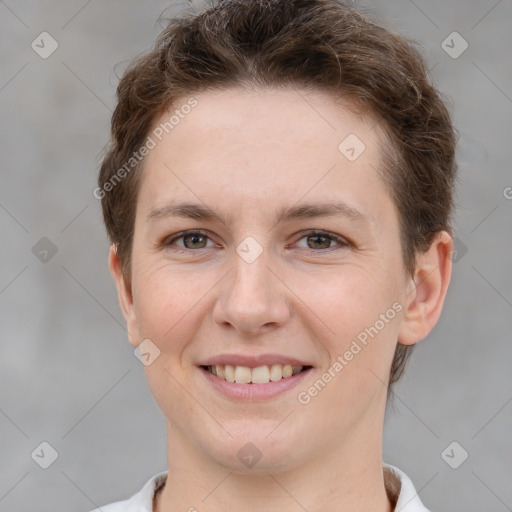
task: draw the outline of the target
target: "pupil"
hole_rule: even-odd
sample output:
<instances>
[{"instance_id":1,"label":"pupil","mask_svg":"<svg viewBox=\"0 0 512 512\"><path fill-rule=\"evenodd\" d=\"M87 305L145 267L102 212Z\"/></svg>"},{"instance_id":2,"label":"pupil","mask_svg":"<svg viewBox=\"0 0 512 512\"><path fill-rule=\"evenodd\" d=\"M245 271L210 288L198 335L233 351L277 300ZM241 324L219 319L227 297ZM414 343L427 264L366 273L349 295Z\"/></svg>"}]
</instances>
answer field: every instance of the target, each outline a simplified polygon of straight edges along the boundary
<instances>
[{"instance_id":1,"label":"pupil","mask_svg":"<svg viewBox=\"0 0 512 512\"><path fill-rule=\"evenodd\" d=\"M325 241L327 241L327 245L329 243L328 240L328 238L322 235L314 235L314 244L318 244L322 245L322 242L318 242L318 240L324 239L324 243L323 245L325 245Z\"/></svg>"},{"instance_id":2,"label":"pupil","mask_svg":"<svg viewBox=\"0 0 512 512\"><path fill-rule=\"evenodd\" d=\"M204 236L199 234L194 234L192 235L188 235L187 237L189 241L191 241L194 246L199 243L200 245L200 241L197 240L205 237Z\"/></svg>"}]
</instances>

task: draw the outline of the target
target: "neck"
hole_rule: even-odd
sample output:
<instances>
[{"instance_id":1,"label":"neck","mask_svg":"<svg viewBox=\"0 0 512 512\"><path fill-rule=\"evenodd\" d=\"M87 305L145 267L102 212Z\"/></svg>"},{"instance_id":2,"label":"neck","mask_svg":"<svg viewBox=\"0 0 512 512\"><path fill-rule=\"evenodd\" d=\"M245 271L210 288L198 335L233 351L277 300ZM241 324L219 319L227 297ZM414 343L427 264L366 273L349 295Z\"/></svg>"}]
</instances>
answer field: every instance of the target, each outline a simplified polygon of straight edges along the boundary
<instances>
[{"instance_id":1,"label":"neck","mask_svg":"<svg viewBox=\"0 0 512 512\"><path fill-rule=\"evenodd\" d=\"M332 512L342 510L358 511L393 512L393 506L387 496L382 465L382 431L376 434L373 427L366 429L357 429L357 439L349 439L334 450L330 446L314 461L285 470L261 470L256 474L242 474L220 465L208 458L195 446L187 445L186 438L180 436L178 431L168 426L169 470L165 488L158 494L155 504L155 512L170 512L176 510L185 510L207 512L223 512L227 510L248 510L258 512L278 509L284 512L306 511L311 512Z\"/></svg>"}]
</instances>

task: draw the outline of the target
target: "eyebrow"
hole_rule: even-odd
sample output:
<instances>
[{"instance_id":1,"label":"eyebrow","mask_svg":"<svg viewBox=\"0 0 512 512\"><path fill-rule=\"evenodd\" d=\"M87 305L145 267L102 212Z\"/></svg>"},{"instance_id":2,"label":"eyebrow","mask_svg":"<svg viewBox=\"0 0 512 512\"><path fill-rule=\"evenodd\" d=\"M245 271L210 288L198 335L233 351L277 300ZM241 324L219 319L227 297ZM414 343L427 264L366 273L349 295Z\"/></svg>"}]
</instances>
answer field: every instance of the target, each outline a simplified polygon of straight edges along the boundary
<instances>
[{"instance_id":1,"label":"eyebrow","mask_svg":"<svg viewBox=\"0 0 512 512\"><path fill-rule=\"evenodd\" d=\"M330 202L318 204L304 204L283 208L274 213L274 225L284 221L298 219L341 216L347 218L352 221L359 221L370 225L369 221L360 210L343 202ZM152 221L173 216L210 221L218 220L225 224L230 220L205 205L189 202L177 202L152 210L147 216L147 221Z\"/></svg>"}]
</instances>

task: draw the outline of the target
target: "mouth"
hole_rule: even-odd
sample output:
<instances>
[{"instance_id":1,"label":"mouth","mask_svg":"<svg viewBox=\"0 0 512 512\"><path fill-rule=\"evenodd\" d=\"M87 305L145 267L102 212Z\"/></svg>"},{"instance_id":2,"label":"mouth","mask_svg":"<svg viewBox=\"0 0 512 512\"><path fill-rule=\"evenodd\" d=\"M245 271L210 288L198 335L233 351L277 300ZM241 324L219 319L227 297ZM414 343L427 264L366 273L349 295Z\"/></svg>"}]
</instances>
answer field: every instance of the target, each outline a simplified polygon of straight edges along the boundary
<instances>
[{"instance_id":1,"label":"mouth","mask_svg":"<svg viewBox=\"0 0 512 512\"><path fill-rule=\"evenodd\" d=\"M226 364L224 365L211 365L207 366L203 365L200 368L221 380L231 383L261 385L286 380L312 368L311 366L294 365L286 364L274 364L264 365L252 368L247 366L242 366Z\"/></svg>"},{"instance_id":2,"label":"mouth","mask_svg":"<svg viewBox=\"0 0 512 512\"><path fill-rule=\"evenodd\" d=\"M259 366L240 366L233 364L202 365L198 367L200 373L207 387L207 394L211 391L225 398L239 402L258 402L268 400L279 395L286 396L286 392L296 388L315 369L311 366L284 364L271 364L263 365L260 361Z\"/></svg>"}]
</instances>

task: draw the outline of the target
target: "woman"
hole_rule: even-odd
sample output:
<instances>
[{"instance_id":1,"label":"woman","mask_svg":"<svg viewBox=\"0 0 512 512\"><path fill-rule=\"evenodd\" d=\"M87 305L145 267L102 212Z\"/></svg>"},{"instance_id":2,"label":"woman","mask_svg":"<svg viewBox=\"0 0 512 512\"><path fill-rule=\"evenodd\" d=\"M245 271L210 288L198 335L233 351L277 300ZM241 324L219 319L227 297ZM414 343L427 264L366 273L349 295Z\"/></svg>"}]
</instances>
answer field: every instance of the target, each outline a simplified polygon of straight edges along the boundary
<instances>
[{"instance_id":1,"label":"woman","mask_svg":"<svg viewBox=\"0 0 512 512\"><path fill-rule=\"evenodd\" d=\"M375 25L350 8L333 0L224 0L199 13L171 21L159 37L154 50L135 61L119 82L117 106L112 119L112 140L102 163L96 197L101 198L106 227L111 241L110 264L132 345L138 349L151 390L167 421L169 470L153 477L132 499L102 507L103 512L198 510L322 510L425 511L408 476L382 461L382 434L386 402L390 387L400 376L411 347L429 334L439 318L451 275L452 231L450 223L455 172L453 127L443 101L428 80L422 59L406 40Z\"/></svg>"}]
</instances>

